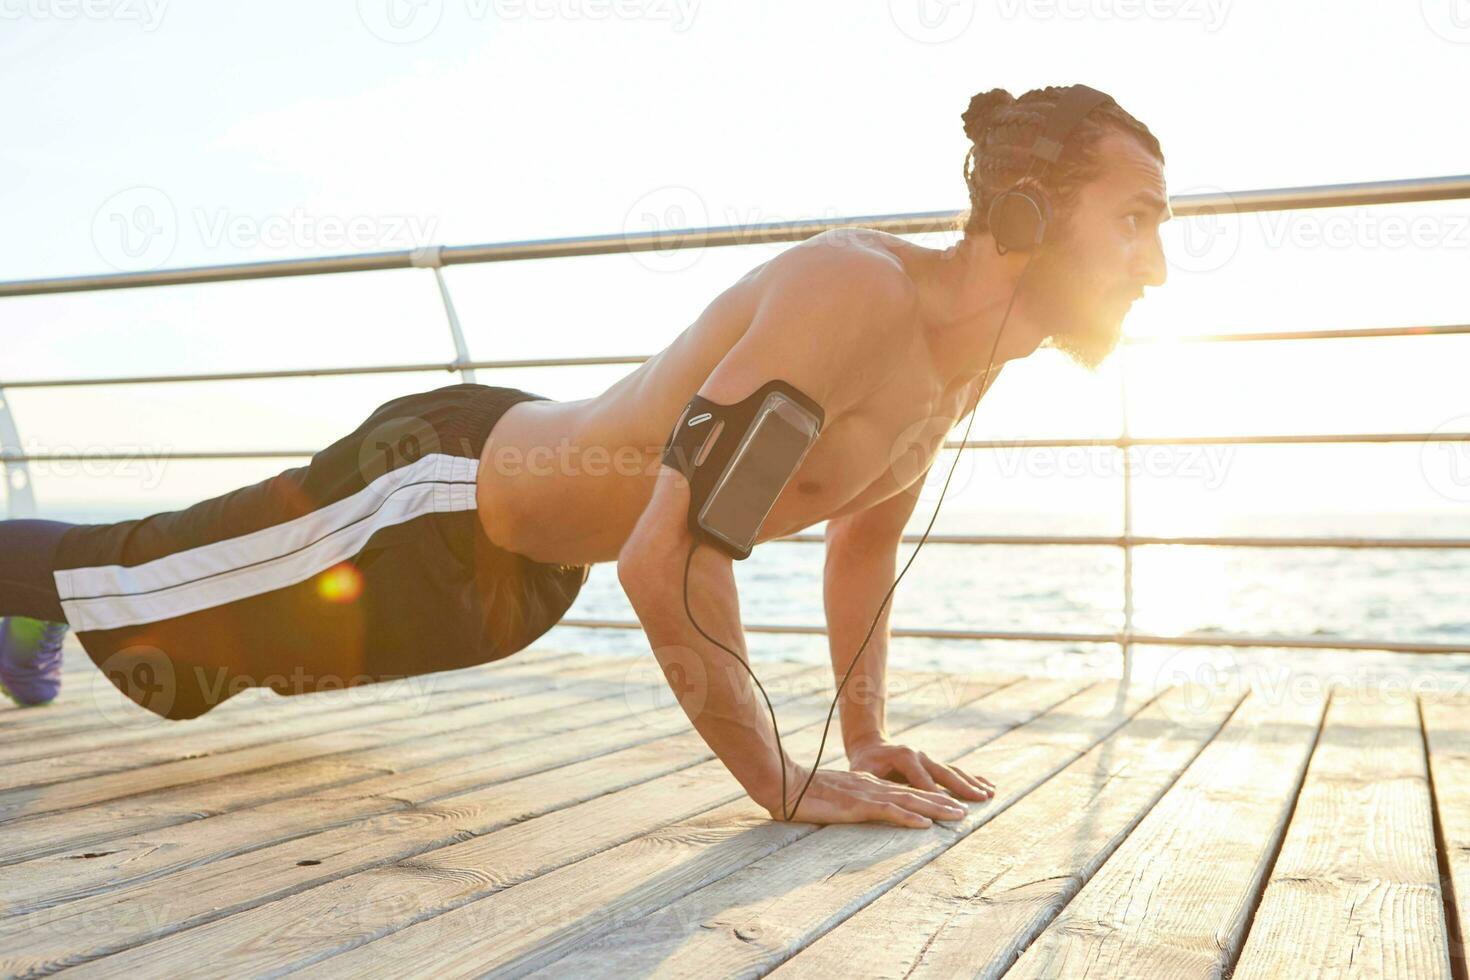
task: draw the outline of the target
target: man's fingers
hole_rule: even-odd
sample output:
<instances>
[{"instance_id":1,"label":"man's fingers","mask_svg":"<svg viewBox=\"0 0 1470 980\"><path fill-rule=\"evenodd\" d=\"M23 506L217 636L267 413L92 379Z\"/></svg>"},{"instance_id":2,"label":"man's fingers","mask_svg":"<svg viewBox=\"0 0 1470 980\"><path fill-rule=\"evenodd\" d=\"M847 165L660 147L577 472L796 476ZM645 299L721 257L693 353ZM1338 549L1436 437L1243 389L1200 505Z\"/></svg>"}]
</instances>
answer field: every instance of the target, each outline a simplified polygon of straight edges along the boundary
<instances>
[{"instance_id":1,"label":"man's fingers","mask_svg":"<svg viewBox=\"0 0 1470 980\"><path fill-rule=\"evenodd\" d=\"M931 762L934 776L949 789L957 794L973 799L981 800L989 798L993 793L993 787L987 786L955 767L948 766L935 762Z\"/></svg>"},{"instance_id":2,"label":"man's fingers","mask_svg":"<svg viewBox=\"0 0 1470 980\"><path fill-rule=\"evenodd\" d=\"M906 827L925 828L932 825L932 821L924 815L906 807L890 802L875 802L871 803L870 818Z\"/></svg>"},{"instance_id":3,"label":"man's fingers","mask_svg":"<svg viewBox=\"0 0 1470 980\"><path fill-rule=\"evenodd\" d=\"M888 801L935 819L948 820L960 819L968 812L951 797L941 793L896 788L885 796Z\"/></svg>"},{"instance_id":4,"label":"man's fingers","mask_svg":"<svg viewBox=\"0 0 1470 980\"><path fill-rule=\"evenodd\" d=\"M956 767L956 771L960 772L968 779L980 786L993 792L995 789L995 784L987 778L963 772Z\"/></svg>"},{"instance_id":5,"label":"man's fingers","mask_svg":"<svg viewBox=\"0 0 1470 980\"><path fill-rule=\"evenodd\" d=\"M914 788L933 792L940 792L940 787L931 774L926 768L922 757L916 754L899 761L899 767L909 784Z\"/></svg>"}]
</instances>

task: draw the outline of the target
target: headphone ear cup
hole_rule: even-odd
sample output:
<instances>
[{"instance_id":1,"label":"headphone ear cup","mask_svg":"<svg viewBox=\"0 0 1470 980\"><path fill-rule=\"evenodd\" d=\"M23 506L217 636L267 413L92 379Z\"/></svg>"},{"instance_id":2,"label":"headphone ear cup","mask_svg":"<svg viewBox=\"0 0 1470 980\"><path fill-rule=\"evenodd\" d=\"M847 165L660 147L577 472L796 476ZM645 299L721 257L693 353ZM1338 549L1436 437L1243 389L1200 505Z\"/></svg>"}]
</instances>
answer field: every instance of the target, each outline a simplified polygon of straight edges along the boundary
<instances>
[{"instance_id":1,"label":"headphone ear cup","mask_svg":"<svg viewBox=\"0 0 1470 980\"><path fill-rule=\"evenodd\" d=\"M988 211L988 225L994 240L1004 251L1027 251L1040 246L1044 241L1051 214L1050 205L1045 193L1035 187L1019 187L1002 192L993 199Z\"/></svg>"}]
</instances>

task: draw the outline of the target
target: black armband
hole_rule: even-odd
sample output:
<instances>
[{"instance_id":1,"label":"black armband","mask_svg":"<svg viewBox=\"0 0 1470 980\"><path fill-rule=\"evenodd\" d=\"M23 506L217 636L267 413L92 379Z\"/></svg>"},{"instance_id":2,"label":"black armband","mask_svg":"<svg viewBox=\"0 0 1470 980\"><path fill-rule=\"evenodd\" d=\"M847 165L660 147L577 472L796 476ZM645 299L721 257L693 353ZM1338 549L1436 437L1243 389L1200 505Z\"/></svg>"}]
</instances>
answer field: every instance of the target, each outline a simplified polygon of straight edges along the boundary
<instances>
[{"instance_id":1,"label":"black armband","mask_svg":"<svg viewBox=\"0 0 1470 980\"><path fill-rule=\"evenodd\" d=\"M775 378L738 403L723 406L695 394L677 420L663 451L662 462L686 475L691 489L688 527L696 537L709 542L739 561L749 556L760 528L782 490L817 438L824 420L824 411L817 402L787 382Z\"/></svg>"}]
</instances>

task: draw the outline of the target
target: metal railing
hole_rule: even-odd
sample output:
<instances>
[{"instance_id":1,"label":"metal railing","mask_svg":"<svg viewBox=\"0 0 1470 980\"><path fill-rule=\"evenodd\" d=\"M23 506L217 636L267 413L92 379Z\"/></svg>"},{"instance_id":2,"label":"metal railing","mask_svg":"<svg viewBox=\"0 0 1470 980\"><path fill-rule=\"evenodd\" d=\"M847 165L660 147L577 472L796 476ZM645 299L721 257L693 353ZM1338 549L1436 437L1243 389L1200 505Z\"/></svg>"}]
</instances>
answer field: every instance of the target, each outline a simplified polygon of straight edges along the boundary
<instances>
[{"instance_id":1,"label":"metal railing","mask_svg":"<svg viewBox=\"0 0 1470 980\"><path fill-rule=\"evenodd\" d=\"M315 449L98 454L21 452L18 430L4 393L8 389L221 381L445 371L473 382L477 369L639 364L647 355L476 361L471 359L442 269L446 265L797 241L834 228L865 227L901 234L953 231L965 212L939 211L630 234L618 234L460 246L440 246L404 251L152 271L0 282L0 298L145 287L414 268L430 269L443 305L455 359L444 362L259 371L0 381L0 469L7 477L9 513L35 512L27 462L153 458L201 460L310 457ZM1133 548L1164 545L1267 548L1454 549L1470 547L1470 538L1413 538L1232 536L1145 536L1132 533L1132 478L1130 453L1122 454L1124 526L1122 535L930 535L929 542L956 545L1110 546L1123 548L1124 625L1115 633L891 628L892 636L940 639L1116 643L1127 653L1131 644L1372 650L1412 653L1470 653L1470 645L1327 636L1248 635L1201 632L1178 635L1145 634L1133 630ZM1115 438L945 441L945 449L968 451L1014 448L1105 446L1122 450L1137 445L1383 443L1470 440L1470 432L1251 435L1142 438L1129 435L1126 408L1126 352L1132 345L1159 342L1244 342L1470 334L1470 324L1442 325L1122 338L1120 392L1124 399L1121 433ZM1173 196L1169 201L1174 216L1470 199L1470 174L1446 177ZM748 632L824 635L822 626L757 624L745 626ZM633 620L563 619L559 625L590 628L637 629ZM792 543L821 543L822 534L795 534L776 540ZM917 542L919 536L905 534L903 543Z\"/></svg>"}]
</instances>

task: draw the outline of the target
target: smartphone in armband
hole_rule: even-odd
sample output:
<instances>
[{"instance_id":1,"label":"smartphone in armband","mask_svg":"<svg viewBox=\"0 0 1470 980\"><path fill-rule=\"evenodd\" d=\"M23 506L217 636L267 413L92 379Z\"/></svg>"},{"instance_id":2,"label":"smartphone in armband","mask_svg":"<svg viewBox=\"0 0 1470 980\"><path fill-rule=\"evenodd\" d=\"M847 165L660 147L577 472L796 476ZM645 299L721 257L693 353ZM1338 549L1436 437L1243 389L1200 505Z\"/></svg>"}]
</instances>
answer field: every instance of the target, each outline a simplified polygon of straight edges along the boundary
<instances>
[{"instance_id":1,"label":"smartphone in armband","mask_svg":"<svg viewBox=\"0 0 1470 980\"><path fill-rule=\"evenodd\" d=\"M750 555L756 536L787 482L799 467L819 434L823 419L781 391L770 391L765 395L728 462L694 516L698 527L740 560Z\"/></svg>"}]
</instances>

